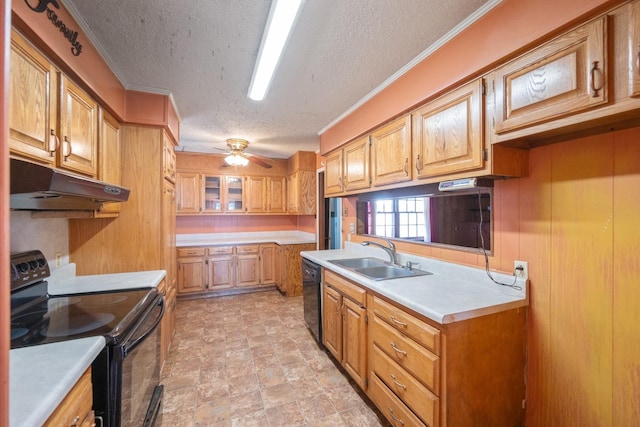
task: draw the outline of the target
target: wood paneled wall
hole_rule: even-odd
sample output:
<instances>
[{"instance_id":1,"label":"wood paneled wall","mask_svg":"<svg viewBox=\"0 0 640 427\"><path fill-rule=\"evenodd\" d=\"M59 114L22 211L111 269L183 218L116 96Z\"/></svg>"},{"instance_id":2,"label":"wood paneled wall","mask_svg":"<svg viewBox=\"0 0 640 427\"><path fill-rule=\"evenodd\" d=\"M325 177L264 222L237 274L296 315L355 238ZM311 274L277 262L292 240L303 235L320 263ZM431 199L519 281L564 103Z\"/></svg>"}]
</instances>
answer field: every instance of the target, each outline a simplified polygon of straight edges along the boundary
<instances>
[{"instance_id":1,"label":"wood paneled wall","mask_svg":"<svg viewBox=\"0 0 640 427\"><path fill-rule=\"evenodd\" d=\"M512 271L515 259L529 261L530 305L528 315L528 359L526 426L640 426L640 254L640 127L577 139L530 150L529 177L496 182L494 204L494 254L490 259L491 270ZM479 255L418 245L399 244L401 251L484 268L484 259ZM348 223L356 220L353 199L346 203L349 214L344 220L343 229L348 230ZM352 240L362 240L357 235Z\"/></svg>"}]
</instances>

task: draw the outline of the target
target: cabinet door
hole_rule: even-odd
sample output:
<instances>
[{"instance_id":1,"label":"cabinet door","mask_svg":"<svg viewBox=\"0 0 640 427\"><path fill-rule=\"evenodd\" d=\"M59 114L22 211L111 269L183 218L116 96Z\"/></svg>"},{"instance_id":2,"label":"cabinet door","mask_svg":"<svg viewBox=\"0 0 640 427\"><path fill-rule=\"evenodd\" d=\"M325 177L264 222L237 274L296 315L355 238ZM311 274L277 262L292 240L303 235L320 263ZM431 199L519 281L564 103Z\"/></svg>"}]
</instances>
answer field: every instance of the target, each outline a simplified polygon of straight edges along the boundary
<instances>
[{"instance_id":1,"label":"cabinet door","mask_svg":"<svg viewBox=\"0 0 640 427\"><path fill-rule=\"evenodd\" d=\"M289 176L287 180L287 212L292 213L299 213L299 172L295 172Z\"/></svg>"},{"instance_id":2,"label":"cabinet door","mask_svg":"<svg viewBox=\"0 0 640 427\"><path fill-rule=\"evenodd\" d=\"M120 155L120 123L112 116L107 112L100 108L99 137L99 143L100 151L98 167L98 179L112 184L121 185L122 168ZM100 210L101 213L116 213L120 211L121 203L106 203Z\"/></svg>"},{"instance_id":3,"label":"cabinet door","mask_svg":"<svg viewBox=\"0 0 640 427\"><path fill-rule=\"evenodd\" d=\"M96 102L85 92L63 75L61 79L60 102L60 149L58 153L58 167L79 173L95 177L97 173L97 147L98 125L98 107Z\"/></svg>"},{"instance_id":4,"label":"cabinet door","mask_svg":"<svg viewBox=\"0 0 640 427\"><path fill-rule=\"evenodd\" d=\"M342 361L342 328L343 324L342 319L342 296L335 290L325 285L323 288L323 307L322 311L323 315L323 327L322 331L323 339L323 343L327 349L331 352L338 361Z\"/></svg>"},{"instance_id":5,"label":"cabinet door","mask_svg":"<svg viewBox=\"0 0 640 427\"><path fill-rule=\"evenodd\" d=\"M236 272L237 276L236 285L238 287L246 287L255 286L260 283L259 268L259 258L258 254L240 254L236 256Z\"/></svg>"},{"instance_id":6,"label":"cabinet door","mask_svg":"<svg viewBox=\"0 0 640 427\"><path fill-rule=\"evenodd\" d=\"M495 127L498 134L574 114L607 102L607 65L605 36L606 23L603 17L567 33L496 70L496 122Z\"/></svg>"},{"instance_id":7,"label":"cabinet door","mask_svg":"<svg viewBox=\"0 0 640 427\"><path fill-rule=\"evenodd\" d=\"M182 294L196 292L201 292L206 289L205 270L205 264L203 258L182 258L177 260L178 266L178 293Z\"/></svg>"},{"instance_id":8,"label":"cabinet door","mask_svg":"<svg viewBox=\"0 0 640 427\"><path fill-rule=\"evenodd\" d=\"M177 173L177 214L184 214L199 213L201 204L201 175L193 173Z\"/></svg>"},{"instance_id":9,"label":"cabinet door","mask_svg":"<svg viewBox=\"0 0 640 427\"><path fill-rule=\"evenodd\" d=\"M234 285L234 259L233 255L222 255L220 256L211 257L207 259L208 271L208 290L215 290L232 288Z\"/></svg>"},{"instance_id":10,"label":"cabinet door","mask_svg":"<svg viewBox=\"0 0 640 427\"><path fill-rule=\"evenodd\" d=\"M213 213L222 212L223 205L222 202L222 176L216 175L202 175L204 203L201 210L206 213Z\"/></svg>"},{"instance_id":11,"label":"cabinet door","mask_svg":"<svg viewBox=\"0 0 640 427\"><path fill-rule=\"evenodd\" d=\"M331 195L343 192L343 150L339 150L333 153L332 153L325 157L325 195Z\"/></svg>"},{"instance_id":12,"label":"cabinet door","mask_svg":"<svg viewBox=\"0 0 640 427\"><path fill-rule=\"evenodd\" d=\"M287 205L286 177L269 177L267 182L268 192L267 201L268 199L268 212L275 213L286 213Z\"/></svg>"},{"instance_id":13,"label":"cabinet door","mask_svg":"<svg viewBox=\"0 0 640 427\"><path fill-rule=\"evenodd\" d=\"M371 183L371 178L369 169L370 159L369 154L370 140L368 136L359 139L350 143L343 148L344 172L344 187L345 191L369 188Z\"/></svg>"},{"instance_id":14,"label":"cabinet door","mask_svg":"<svg viewBox=\"0 0 640 427\"><path fill-rule=\"evenodd\" d=\"M266 194L266 185L267 177L261 177L247 176L245 179L245 185L244 190L246 194L245 197L246 202L245 211L251 213L263 213L267 211Z\"/></svg>"},{"instance_id":15,"label":"cabinet door","mask_svg":"<svg viewBox=\"0 0 640 427\"><path fill-rule=\"evenodd\" d=\"M317 192L316 183L316 176L315 171L298 171L299 181L298 195L299 203L298 215L315 215L316 211L316 196Z\"/></svg>"},{"instance_id":16,"label":"cabinet door","mask_svg":"<svg viewBox=\"0 0 640 427\"><path fill-rule=\"evenodd\" d=\"M630 96L636 97L640 97L640 1L635 1L630 4L631 9L629 27L630 31L629 54L631 82L630 85Z\"/></svg>"},{"instance_id":17,"label":"cabinet door","mask_svg":"<svg viewBox=\"0 0 640 427\"><path fill-rule=\"evenodd\" d=\"M11 153L17 154L48 165L54 165L58 139L56 134L57 120L57 72L51 63L16 32L12 31L11 38L9 108L9 145Z\"/></svg>"},{"instance_id":18,"label":"cabinet door","mask_svg":"<svg viewBox=\"0 0 640 427\"><path fill-rule=\"evenodd\" d=\"M345 369L362 389L366 391L367 365L366 367L367 356L366 309L347 298L343 298L343 351L342 364Z\"/></svg>"},{"instance_id":19,"label":"cabinet door","mask_svg":"<svg viewBox=\"0 0 640 427\"><path fill-rule=\"evenodd\" d=\"M376 186L401 182L412 180L411 172L411 168L409 164L411 160L411 116L407 115L384 126L371 134L371 159L372 177L373 185Z\"/></svg>"},{"instance_id":20,"label":"cabinet door","mask_svg":"<svg viewBox=\"0 0 640 427\"><path fill-rule=\"evenodd\" d=\"M175 184L176 180L176 156L173 144L170 138L165 132L163 136L163 148L164 152L163 159L163 170L164 178L171 182Z\"/></svg>"},{"instance_id":21,"label":"cabinet door","mask_svg":"<svg viewBox=\"0 0 640 427\"><path fill-rule=\"evenodd\" d=\"M264 285L268 285L276 283L276 245L260 245L260 283Z\"/></svg>"},{"instance_id":22,"label":"cabinet door","mask_svg":"<svg viewBox=\"0 0 640 427\"><path fill-rule=\"evenodd\" d=\"M173 183L165 180L164 185L162 199L161 226L162 243L163 245L162 251L164 259L164 268L167 272L166 276L167 286L167 290L175 290L177 286L177 278L176 270L177 266L176 245L176 191Z\"/></svg>"},{"instance_id":23,"label":"cabinet door","mask_svg":"<svg viewBox=\"0 0 640 427\"><path fill-rule=\"evenodd\" d=\"M234 176L225 176L225 197L224 201L225 211L237 213L244 212L244 200L243 195L244 191L243 186L244 181L242 177Z\"/></svg>"},{"instance_id":24,"label":"cabinet door","mask_svg":"<svg viewBox=\"0 0 640 427\"><path fill-rule=\"evenodd\" d=\"M457 89L434 101L429 103L413 114L415 130L414 151L416 172L418 177L429 177L479 168L483 166L484 135L482 131L483 113L482 79L478 79Z\"/></svg>"}]
</instances>

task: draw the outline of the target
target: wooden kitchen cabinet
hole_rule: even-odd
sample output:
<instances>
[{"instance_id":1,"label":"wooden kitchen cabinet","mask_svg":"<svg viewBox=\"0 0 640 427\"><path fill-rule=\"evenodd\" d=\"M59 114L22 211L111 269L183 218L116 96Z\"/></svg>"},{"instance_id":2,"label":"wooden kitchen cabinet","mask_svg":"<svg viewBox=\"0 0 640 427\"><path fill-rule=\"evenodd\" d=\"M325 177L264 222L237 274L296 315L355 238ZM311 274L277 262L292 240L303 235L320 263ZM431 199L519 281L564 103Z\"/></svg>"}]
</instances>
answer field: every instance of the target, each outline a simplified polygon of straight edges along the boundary
<instances>
[{"instance_id":1,"label":"wooden kitchen cabinet","mask_svg":"<svg viewBox=\"0 0 640 427\"><path fill-rule=\"evenodd\" d=\"M172 142L169 137L165 134L163 141L163 170L164 178L175 185L177 177L176 162L176 156L174 147Z\"/></svg>"},{"instance_id":2,"label":"wooden kitchen cabinet","mask_svg":"<svg viewBox=\"0 0 640 427\"><path fill-rule=\"evenodd\" d=\"M177 173L177 214L186 214L199 213L201 209L202 190L201 185L202 175L195 173Z\"/></svg>"},{"instance_id":3,"label":"wooden kitchen cabinet","mask_svg":"<svg viewBox=\"0 0 640 427\"><path fill-rule=\"evenodd\" d=\"M91 367L89 367L44 424L44 427L77 426L80 427L91 426L95 426L95 421L93 409L93 391L91 379Z\"/></svg>"},{"instance_id":4,"label":"wooden kitchen cabinet","mask_svg":"<svg viewBox=\"0 0 640 427\"><path fill-rule=\"evenodd\" d=\"M276 283L279 291L287 297L298 296L302 295L302 273L301 268L302 258L300 254L303 251L309 251L316 250L316 243L308 243L306 244L278 245L279 252L277 264Z\"/></svg>"},{"instance_id":5,"label":"wooden kitchen cabinet","mask_svg":"<svg viewBox=\"0 0 640 427\"><path fill-rule=\"evenodd\" d=\"M270 213L285 213L287 210L287 177L267 177L267 211Z\"/></svg>"},{"instance_id":6,"label":"wooden kitchen cabinet","mask_svg":"<svg viewBox=\"0 0 640 427\"><path fill-rule=\"evenodd\" d=\"M9 117L10 149L12 154L34 161L96 178L98 170L98 105L85 91L59 72L51 62L16 31L12 30L11 40Z\"/></svg>"},{"instance_id":7,"label":"wooden kitchen cabinet","mask_svg":"<svg viewBox=\"0 0 640 427\"><path fill-rule=\"evenodd\" d=\"M224 208L225 212L240 213L245 211L244 202L244 179L240 176L225 176L224 179L225 184L224 191Z\"/></svg>"},{"instance_id":8,"label":"wooden kitchen cabinet","mask_svg":"<svg viewBox=\"0 0 640 427\"><path fill-rule=\"evenodd\" d=\"M484 136L483 129L484 112L483 93L483 79L478 79L456 89L437 99L425 105L413 113L414 134L413 141L414 165L417 178L433 177L481 168L483 164Z\"/></svg>"},{"instance_id":9,"label":"wooden kitchen cabinet","mask_svg":"<svg viewBox=\"0 0 640 427\"><path fill-rule=\"evenodd\" d=\"M112 184L121 185L122 180L121 151L120 124L113 116L103 109L99 109L99 138L98 142L99 148L98 179ZM100 216L110 214L117 215L121 208L121 203L105 203L99 211Z\"/></svg>"},{"instance_id":10,"label":"wooden kitchen cabinet","mask_svg":"<svg viewBox=\"0 0 640 427\"><path fill-rule=\"evenodd\" d=\"M365 136L347 144L343 149L343 159L344 163L343 168L343 183L345 191L350 191L368 188L371 186L370 161L370 148L371 144L369 136Z\"/></svg>"},{"instance_id":11,"label":"wooden kitchen cabinet","mask_svg":"<svg viewBox=\"0 0 640 427\"><path fill-rule=\"evenodd\" d=\"M378 186L408 181L412 180L412 168L410 164L412 160L412 140L411 115L406 115L383 126L375 131L371 135L371 166L372 182L373 186Z\"/></svg>"},{"instance_id":12,"label":"wooden kitchen cabinet","mask_svg":"<svg viewBox=\"0 0 640 427\"><path fill-rule=\"evenodd\" d=\"M630 73L629 96L634 97L640 97L640 1L636 0L629 5L629 42L627 51L629 63Z\"/></svg>"},{"instance_id":13,"label":"wooden kitchen cabinet","mask_svg":"<svg viewBox=\"0 0 640 427\"><path fill-rule=\"evenodd\" d=\"M158 286L158 291L164 296L165 300L164 302L165 308L164 314L160 325L161 337L161 366L163 366L168 356L172 340L175 333L176 301L176 289L167 287L165 277Z\"/></svg>"},{"instance_id":14,"label":"wooden kitchen cabinet","mask_svg":"<svg viewBox=\"0 0 640 427\"><path fill-rule=\"evenodd\" d=\"M245 206L245 211L249 213L267 213L267 177L261 176L244 176Z\"/></svg>"},{"instance_id":15,"label":"wooden kitchen cabinet","mask_svg":"<svg viewBox=\"0 0 640 427\"><path fill-rule=\"evenodd\" d=\"M288 183L287 194L288 205L287 212L299 215L313 215L316 211L316 178L315 171L299 170L290 174L287 180Z\"/></svg>"},{"instance_id":16,"label":"wooden kitchen cabinet","mask_svg":"<svg viewBox=\"0 0 640 427\"><path fill-rule=\"evenodd\" d=\"M371 144L369 136L365 136L348 143L341 149L329 155L325 159L325 194L335 195L356 190L369 188L371 185L370 162L370 148Z\"/></svg>"},{"instance_id":17,"label":"wooden kitchen cabinet","mask_svg":"<svg viewBox=\"0 0 640 427\"><path fill-rule=\"evenodd\" d=\"M442 325L423 319L401 306L369 293L367 306L371 315L369 326L370 381L369 396L392 424L439 426L477 426L480 419L486 425L507 427L524 424L524 410L521 403L525 396L524 374L525 370L525 310L516 309Z\"/></svg>"},{"instance_id":18,"label":"wooden kitchen cabinet","mask_svg":"<svg viewBox=\"0 0 640 427\"><path fill-rule=\"evenodd\" d=\"M561 117L569 116L606 103L608 99L608 65L606 35L606 17L601 17L577 28L539 47L500 67L496 71L495 89L496 93L495 132L501 134Z\"/></svg>"},{"instance_id":19,"label":"wooden kitchen cabinet","mask_svg":"<svg viewBox=\"0 0 640 427\"><path fill-rule=\"evenodd\" d=\"M341 149L327 155L324 160L325 166L325 196L341 194L344 190L343 183L343 150Z\"/></svg>"},{"instance_id":20,"label":"wooden kitchen cabinet","mask_svg":"<svg viewBox=\"0 0 640 427\"><path fill-rule=\"evenodd\" d=\"M196 256L192 257L178 257L177 260L178 271L177 278L177 283L178 293L183 294L200 292L204 292L207 288L206 267L206 260L201 256Z\"/></svg>"},{"instance_id":21,"label":"wooden kitchen cabinet","mask_svg":"<svg viewBox=\"0 0 640 427\"><path fill-rule=\"evenodd\" d=\"M18 33L12 29L11 38L9 92L9 146L11 153L50 166L55 166L59 140L57 132L58 78L58 72L51 62Z\"/></svg>"},{"instance_id":22,"label":"wooden kitchen cabinet","mask_svg":"<svg viewBox=\"0 0 640 427\"><path fill-rule=\"evenodd\" d=\"M260 284L259 253L259 245L245 245L236 247L236 287L252 287Z\"/></svg>"},{"instance_id":23,"label":"wooden kitchen cabinet","mask_svg":"<svg viewBox=\"0 0 640 427\"><path fill-rule=\"evenodd\" d=\"M98 137L98 104L87 93L69 79L62 75L60 79L61 92L60 105L60 149L58 153L58 167L70 171L95 177L97 173L98 151L97 141Z\"/></svg>"},{"instance_id":24,"label":"wooden kitchen cabinet","mask_svg":"<svg viewBox=\"0 0 640 427\"><path fill-rule=\"evenodd\" d=\"M230 246L224 246L220 247L214 247L208 248L208 257L206 261L208 272L208 279L206 289L213 291L233 288L235 284L235 264L234 247Z\"/></svg>"},{"instance_id":25,"label":"wooden kitchen cabinet","mask_svg":"<svg viewBox=\"0 0 640 427\"><path fill-rule=\"evenodd\" d=\"M277 245L273 244L262 244L259 249L260 253L259 258L260 284L263 285L272 285L276 283L276 257Z\"/></svg>"},{"instance_id":26,"label":"wooden kitchen cabinet","mask_svg":"<svg viewBox=\"0 0 640 427\"><path fill-rule=\"evenodd\" d=\"M364 391L367 387L367 342L366 291L344 278L326 269L323 272L323 343L349 374Z\"/></svg>"}]
</instances>

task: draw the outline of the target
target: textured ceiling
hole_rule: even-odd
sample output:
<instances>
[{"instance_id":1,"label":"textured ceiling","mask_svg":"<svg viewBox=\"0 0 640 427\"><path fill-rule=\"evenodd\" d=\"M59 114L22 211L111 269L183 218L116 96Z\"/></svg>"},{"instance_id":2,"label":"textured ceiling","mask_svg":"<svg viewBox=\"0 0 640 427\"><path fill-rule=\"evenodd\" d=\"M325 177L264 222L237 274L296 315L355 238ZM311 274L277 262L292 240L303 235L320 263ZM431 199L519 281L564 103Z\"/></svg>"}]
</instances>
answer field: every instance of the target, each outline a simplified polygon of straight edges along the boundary
<instances>
[{"instance_id":1,"label":"textured ceiling","mask_svg":"<svg viewBox=\"0 0 640 427\"><path fill-rule=\"evenodd\" d=\"M350 109L409 63L460 25L478 17L497 1L480 0L306 0L266 98L259 102L248 99L247 92L271 3L266 0L62 0L91 38L126 88L172 95L181 118L180 144L178 150L218 153L214 148L226 149L225 139L235 137L248 139L251 143L247 152L275 158L285 158L298 150L316 151L319 146L319 132Z\"/></svg>"}]
</instances>

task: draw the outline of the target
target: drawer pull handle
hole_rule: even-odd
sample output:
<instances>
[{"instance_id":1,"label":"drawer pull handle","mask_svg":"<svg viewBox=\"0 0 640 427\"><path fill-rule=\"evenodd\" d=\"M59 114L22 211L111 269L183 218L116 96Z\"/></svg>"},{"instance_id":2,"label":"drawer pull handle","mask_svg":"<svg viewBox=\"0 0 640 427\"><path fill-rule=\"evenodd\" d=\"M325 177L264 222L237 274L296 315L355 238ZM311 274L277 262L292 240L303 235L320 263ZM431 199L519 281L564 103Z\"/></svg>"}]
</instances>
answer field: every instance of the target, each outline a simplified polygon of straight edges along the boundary
<instances>
[{"instance_id":1,"label":"drawer pull handle","mask_svg":"<svg viewBox=\"0 0 640 427\"><path fill-rule=\"evenodd\" d=\"M406 391L407 390L407 386L397 381L396 376L392 374L390 374L390 376L393 382L399 387L400 387Z\"/></svg>"},{"instance_id":2,"label":"drawer pull handle","mask_svg":"<svg viewBox=\"0 0 640 427\"><path fill-rule=\"evenodd\" d=\"M390 415L393 420L401 424L402 425L406 424L405 423L403 420L395 416L392 409L389 406L388 409Z\"/></svg>"},{"instance_id":3,"label":"drawer pull handle","mask_svg":"<svg viewBox=\"0 0 640 427\"><path fill-rule=\"evenodd\" d=\"M403 327L407 327L407 323L400 321L393 316L391 314L390 319L390 320L396 324L401 326Z\"/></svg>"},{"instance_id":4,"label":"drawer pull handle","mask_svg":"<svg viewBox=\"0 0 640 427\"><path fill-rule=\"evenodd\" d=\"M390 344L393 350L397 353L401 354L406 357L407 356L407 352L399 349L394 342L391 342Z\"/></svg>"}]
</instances>

